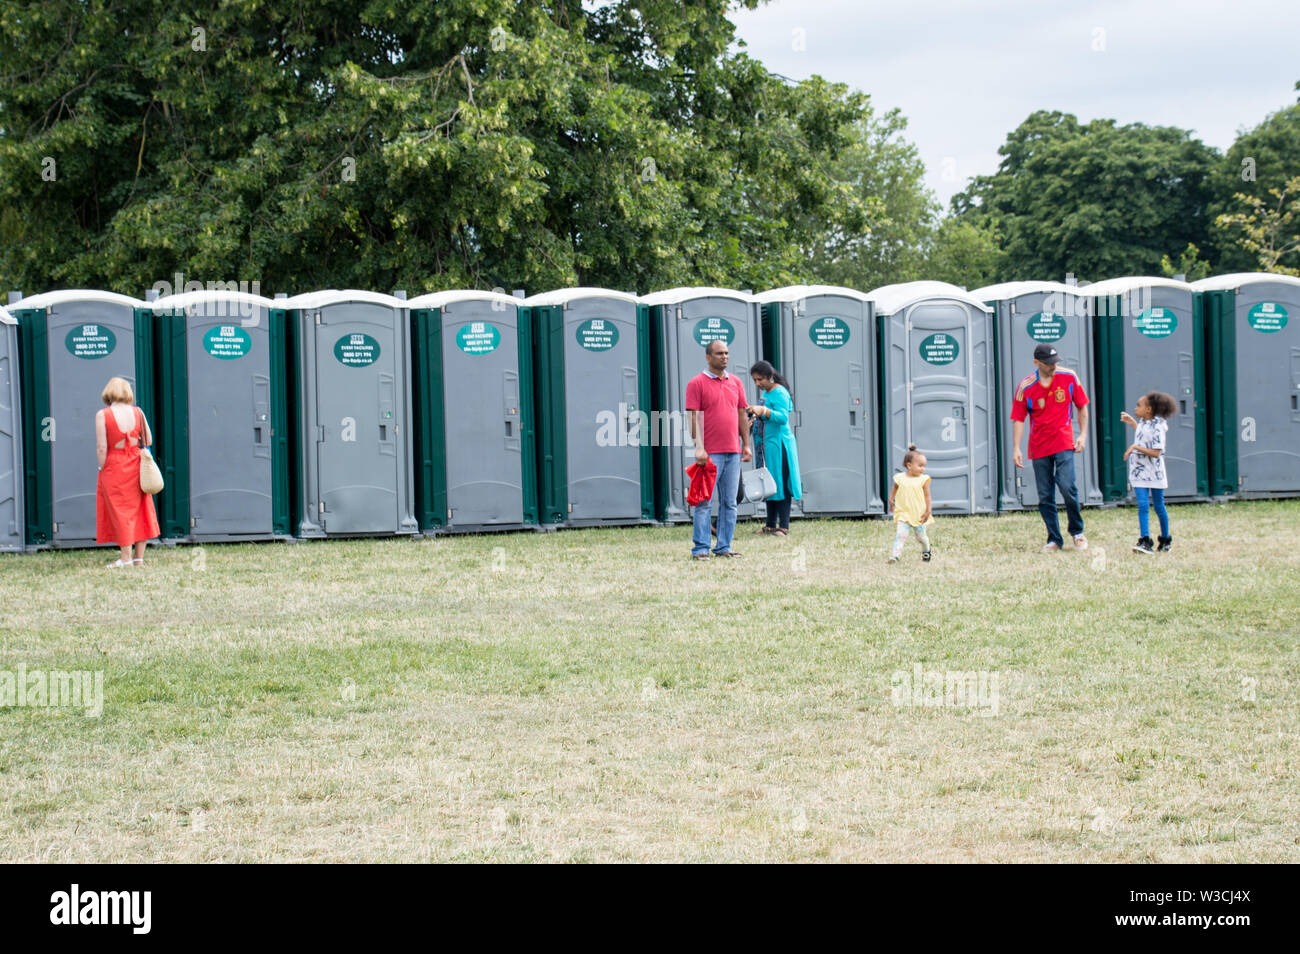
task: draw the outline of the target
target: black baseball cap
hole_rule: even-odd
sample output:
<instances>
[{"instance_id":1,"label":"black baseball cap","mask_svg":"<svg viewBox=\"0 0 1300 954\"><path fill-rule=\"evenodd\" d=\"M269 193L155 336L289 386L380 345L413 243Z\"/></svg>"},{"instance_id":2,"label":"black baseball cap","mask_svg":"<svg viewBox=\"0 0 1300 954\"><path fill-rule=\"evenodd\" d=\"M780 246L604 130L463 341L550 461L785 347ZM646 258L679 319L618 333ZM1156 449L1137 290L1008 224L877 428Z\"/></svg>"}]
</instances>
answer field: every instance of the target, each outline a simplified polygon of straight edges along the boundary
<instances>
[{"instance_id":1,"label":"black baseball cap","mask_svg":"<svg viewBox=\"0 0 1300 954\"><path fill-rule=\"evenodd\" d=\"M1041 343L1036 346L1033 356L1035 360L1051 365L1057 365L1059 358L1059 354L1057 350L1049 344Z\"/></svg>"}]
</instances>

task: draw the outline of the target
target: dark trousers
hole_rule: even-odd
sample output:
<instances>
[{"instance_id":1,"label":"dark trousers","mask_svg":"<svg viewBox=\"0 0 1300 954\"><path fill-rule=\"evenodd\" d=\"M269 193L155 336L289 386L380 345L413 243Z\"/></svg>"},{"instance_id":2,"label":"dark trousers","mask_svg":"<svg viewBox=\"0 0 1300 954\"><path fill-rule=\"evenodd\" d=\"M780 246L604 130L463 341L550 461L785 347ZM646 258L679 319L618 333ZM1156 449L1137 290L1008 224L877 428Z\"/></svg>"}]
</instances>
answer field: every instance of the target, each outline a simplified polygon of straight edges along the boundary
<instances>
[{"instance_id":1,"label":"dark trousers","mask_svg":"<svg viewBox=\"0 0 1300 954\"><path fill-rule=\"evenodd\" d=\"M771 529L779 528L788 531L792 500L788 457L782 448L781 457L782 487L785 495L782 499L770 499L766 501L766 526Z\"/></svg>"},{"instance_id":2,"label":"dark trousers","mask_svg":"<svg viewBox=\"0 0 1300 954\"><path fill-rule=\"evenodd\" d=\"M1075 475L1074 451L1070 449L1033 460L1040 514L1046 527L1049 542L1063 545L1056 502L1056 489L1060 490L1067 513L1069 534L1073 537L1083 533L1084 526L1079 504Z\"/></svg>"}]
</instances>

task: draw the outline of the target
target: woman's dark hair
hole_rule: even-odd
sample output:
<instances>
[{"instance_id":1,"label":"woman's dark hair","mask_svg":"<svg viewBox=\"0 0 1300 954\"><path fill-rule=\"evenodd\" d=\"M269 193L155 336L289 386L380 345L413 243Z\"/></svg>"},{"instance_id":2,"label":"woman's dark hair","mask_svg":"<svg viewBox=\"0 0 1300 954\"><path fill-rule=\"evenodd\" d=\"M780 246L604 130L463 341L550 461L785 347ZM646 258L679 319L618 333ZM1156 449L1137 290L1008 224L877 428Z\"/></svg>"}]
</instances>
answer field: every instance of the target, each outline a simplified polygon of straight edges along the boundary
<instances>
[{"instance_id":1,"label":"woman's dark hair","mask_svg":"<svg viewBox=\"0 0 1300 954\"><path fill-rule=\"evenodd\" d=\"M1164 392L1152 391L1145 395L1145 399L1153 414L1167 420L1177 412L1177 405L1175 399L1170 395Z\"/></svg>"},{"instance_id":2,"label":"woman's dark hair","mask_svg":"<svg viewBox=\"0 0 1300 954\"><path fill-rule=\"evenodd\" d=\"M923 456L923 453L918 450L916 444L910 444L903 458L903 465L904 467L912 461L916 456Z\"/></svg>"},{"instance_id":3,"label":"woman's dark hair","mask_svg":"<svg viewBox=\"0 0 1300 954\"><path fill-rule=\"evenodd\" d=\"M791 391L791 387L787 379L777 371L771 363L765 360L759 360L750 367L750 374L772 379L775 383Z\"/></svg>"}]
</instances>

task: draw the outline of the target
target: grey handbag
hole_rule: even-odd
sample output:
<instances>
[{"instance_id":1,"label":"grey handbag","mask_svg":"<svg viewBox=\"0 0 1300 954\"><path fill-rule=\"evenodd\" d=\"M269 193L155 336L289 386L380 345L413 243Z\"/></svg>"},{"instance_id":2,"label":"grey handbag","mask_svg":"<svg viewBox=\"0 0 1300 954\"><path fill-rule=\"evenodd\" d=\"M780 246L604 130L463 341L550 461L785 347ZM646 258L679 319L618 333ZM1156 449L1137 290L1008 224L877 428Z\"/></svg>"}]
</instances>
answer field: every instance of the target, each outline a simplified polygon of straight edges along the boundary
<instances>
[{"instance_id":1,"label":"grey handbag","mask_svg":"<svg viewBox=\"0 0 1300 954\"><path fill-rule=\"evenodd\" d=\"M741 486L744 502L754 502L768 499L777 492L776 481L765 466L741 473Z\"/></svg>"}]
</instances>

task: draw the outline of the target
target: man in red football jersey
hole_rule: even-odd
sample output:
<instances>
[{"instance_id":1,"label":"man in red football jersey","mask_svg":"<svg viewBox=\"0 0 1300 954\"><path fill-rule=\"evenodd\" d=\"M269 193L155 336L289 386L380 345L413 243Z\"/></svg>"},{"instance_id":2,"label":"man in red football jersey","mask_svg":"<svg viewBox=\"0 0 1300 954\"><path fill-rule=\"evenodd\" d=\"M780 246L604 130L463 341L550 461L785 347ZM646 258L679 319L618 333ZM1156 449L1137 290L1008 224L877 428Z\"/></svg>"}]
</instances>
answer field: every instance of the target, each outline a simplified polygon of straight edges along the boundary
<instances>
[{"instance_id":1,"label":"man in red football jersey","mask_svg":"<svg viewBox=\"0 0 1300 954\"><path fill-rule=\"evenodd\" d=\"M1021 445L1026 417L1031 423L1027 452L1034 466L1040 513L1047 528L1048 540L1042 548L1043 552L1059 551L1063 546L1056 501L1056 489L1060 490L1067 512L1069 532L1077 549L1086 549L1087 545L1079 503L1073 454L1084 452L1088 432L1089 400L1076 374L1069 369L1058 367L1059 353L1050 344L1040 343L1034 350L1035 373L1022 379L1017 387L1011 413L1013 423L1014 465L1019 468L1024 467ZM1073 422L1075 407L1078 411L1080 433L1075 436Z\"/></svg>"}]
</instances>

